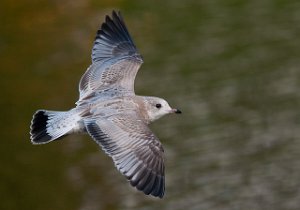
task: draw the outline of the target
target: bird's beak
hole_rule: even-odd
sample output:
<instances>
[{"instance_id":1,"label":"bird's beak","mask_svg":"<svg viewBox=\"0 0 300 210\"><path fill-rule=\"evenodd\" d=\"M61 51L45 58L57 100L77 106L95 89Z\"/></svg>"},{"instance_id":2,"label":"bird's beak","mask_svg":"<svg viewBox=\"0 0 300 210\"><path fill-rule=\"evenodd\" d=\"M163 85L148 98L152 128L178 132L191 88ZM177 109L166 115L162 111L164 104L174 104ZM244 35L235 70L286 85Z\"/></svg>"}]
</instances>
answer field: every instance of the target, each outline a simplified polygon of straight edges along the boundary
<instances>
[{"instance_id":1,"label":"bird's beak","mask_svg":"<svg viewBox=\"0 0 300 210\"><path fill-rule=\"evenodd\" d=\"M171 113L181 114L182 112L178 109L172 109Z\"/></svg>"}]
</instances>

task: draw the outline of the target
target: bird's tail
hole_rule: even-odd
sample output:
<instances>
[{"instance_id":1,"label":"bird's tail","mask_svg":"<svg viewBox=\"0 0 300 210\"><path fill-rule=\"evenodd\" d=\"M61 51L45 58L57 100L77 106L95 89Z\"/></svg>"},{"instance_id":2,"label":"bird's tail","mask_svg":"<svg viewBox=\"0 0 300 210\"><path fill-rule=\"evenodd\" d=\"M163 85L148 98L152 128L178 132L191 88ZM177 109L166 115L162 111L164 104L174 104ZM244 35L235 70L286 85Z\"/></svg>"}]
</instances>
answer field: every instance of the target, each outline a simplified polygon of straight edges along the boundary
<instances>
[{"instance_id":1,"label":"bird's tail","mask_svg":"<svg viewBox=\"0 0 300 210\"><path fill-rule=\"evenodd\" d=\"M38 110L33 116L31 123L30 130L30 136L32 144L44 144L60 138L72 132L72 131L77 124L78 119L79 121L79 116L75 114L71 111L64 112L54 111L42 110Z\"/></svg>"}]
</instances>

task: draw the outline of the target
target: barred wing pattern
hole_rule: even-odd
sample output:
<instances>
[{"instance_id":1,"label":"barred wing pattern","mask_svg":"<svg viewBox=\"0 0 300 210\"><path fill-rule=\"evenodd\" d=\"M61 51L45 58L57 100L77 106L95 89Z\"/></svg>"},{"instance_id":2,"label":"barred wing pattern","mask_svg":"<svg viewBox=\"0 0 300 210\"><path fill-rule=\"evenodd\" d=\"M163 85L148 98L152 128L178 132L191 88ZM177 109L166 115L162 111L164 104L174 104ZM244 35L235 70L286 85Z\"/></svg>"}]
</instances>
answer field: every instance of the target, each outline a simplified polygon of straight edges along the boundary
<instances>
[{"instance_id":1,"label":"barred wing pattern","mask_svg":"<svg viewBox=\"0 0 300 210\"><path fill-rule=\"evenodd\" d=\"M163 149L161 144L157 138L148 127L148 126L133 114L117 114L104 119L91 119L84 121L89 134L113 160L118 170L130 181L131 185L142 191L146 194L150 194L162 198L164 194L165 187L164 172L164 166Z\"/></svg>"},{"instance_id":2,"label":"barred wing pattern","mask_svg":"<svg viewBox=\"0 0 300 210\"><path fill-rule=\"evenodd\" d=\"M127 29L120 12L117 13L113 10L112 17L106 16L105 22L101 26L97 33L92 51L92 65L90 66L82 77L79 84L80 100L85 98L92 94L100 93L105 90L113 89L122 94L124 93L134 94L134 81L138 70L143 62L141 55L139 54Z\"/></svg>"}]
</instances>

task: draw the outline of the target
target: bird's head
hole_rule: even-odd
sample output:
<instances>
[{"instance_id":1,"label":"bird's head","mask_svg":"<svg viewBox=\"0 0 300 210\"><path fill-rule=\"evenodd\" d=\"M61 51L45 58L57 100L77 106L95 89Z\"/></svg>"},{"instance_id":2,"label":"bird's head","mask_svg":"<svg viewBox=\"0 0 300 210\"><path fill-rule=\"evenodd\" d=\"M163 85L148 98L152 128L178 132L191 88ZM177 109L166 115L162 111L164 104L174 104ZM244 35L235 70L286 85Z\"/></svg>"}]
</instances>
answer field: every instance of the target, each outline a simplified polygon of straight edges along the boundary
<instances>
[{"instance_id":1,"label":"bird's head","mask_svg":"<svg viewBox=\"0 0 300 210\"><path fill-rule=\"evenodd\" d=\"M173 113L180 114L181 114L181 111L178 109L171 108L167 101L161 98L155 97L144 97L145 106L150 123L160 118L165 115Z\"/></svg>"}]
</instances>

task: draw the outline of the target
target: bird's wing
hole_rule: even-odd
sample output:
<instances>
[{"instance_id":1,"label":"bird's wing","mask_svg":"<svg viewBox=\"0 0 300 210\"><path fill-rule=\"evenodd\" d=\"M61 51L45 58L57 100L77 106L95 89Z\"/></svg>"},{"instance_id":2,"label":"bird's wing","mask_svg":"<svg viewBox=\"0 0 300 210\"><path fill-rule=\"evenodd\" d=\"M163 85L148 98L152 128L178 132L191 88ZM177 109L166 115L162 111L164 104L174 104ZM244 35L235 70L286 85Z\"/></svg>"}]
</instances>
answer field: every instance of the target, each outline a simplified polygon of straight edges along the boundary
<instances>
[{"instance_id":1,"label":"bird's wing","mask_svg":"<svg viewBox=\"0 0 300 210\"><path fill-rule=\"evenodd\" d=\"M134 80L138 70L143 62L141 55L139 54L127 29L120 12L117 13L113 10L112 17L106 16L105 22L101 26L97 33L92 51L92 65L87 70L82 77L79 84L80 100L95 94L112 89L120 92L120 94L134 94Z\"/></svg>"},{"instance_id":2,"label":"bird's wing","mask_svg":"<svg viewBox=\"0 0 300 210\"><path fill-rule=\"evenodd\" d=\"M131 185L142 191L146 194L150 194L154 196L162 198L165 190L163 148L160 142L144 122L137 117L133 112L129 114L119 114L107 117L106 119L98 118L85 120L85 125L89 134L113 160L118 170L130 181Z\"/></svg>"}]
</instances>

